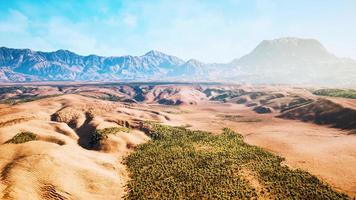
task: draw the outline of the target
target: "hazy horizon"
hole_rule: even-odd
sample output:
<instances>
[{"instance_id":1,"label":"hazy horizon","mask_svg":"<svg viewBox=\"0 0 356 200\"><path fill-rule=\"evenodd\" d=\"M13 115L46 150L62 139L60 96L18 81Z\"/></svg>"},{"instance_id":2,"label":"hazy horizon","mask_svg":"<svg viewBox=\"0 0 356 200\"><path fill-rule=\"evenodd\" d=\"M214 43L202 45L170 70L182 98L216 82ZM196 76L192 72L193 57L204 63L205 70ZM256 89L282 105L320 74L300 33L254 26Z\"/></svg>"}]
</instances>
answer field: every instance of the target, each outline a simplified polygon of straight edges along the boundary
<instances>
[{"instance_id":1,"label":"hazy horizon","mask_svg":"<svg viewBox=\"0 0 356 200\"><path fill-rule=\"evenodd\" d=\"M28 48L39 51L54 51L60 49L66 49L81 55L95 54L105 56L142 55L151 50L157 50L187 60L192 58L205 62L228 62L235 58L239 58L253 50L261 41L285 37L311 38L319 40L330 52L340 57L348 57L356 60L356 37L356 28L350 26L356 18L356 13L352 11L356 6L356 2L348 0L338 1L301 1L295 2L259 0L250 1L232 0L222 2L208 1L181 1L177 2L163 1L146 2L142 1L108 1L4 1L0 6L1 10L0 29L0 46L5 46L11 48Z\"/></svg>"},{"instance_id":2,"label":"hazy horizon","mask_svg":"<svg viewBox=\"0 0 356 200\"><path fill-rule=\"evenodd\" d=\"M112 55L105 55L93 53L81 54L75 51L73 51L69 49L61 49L45 50L41 50L30 48L25 48L27 47L21 48L16 48L8 46L0 46L0 48L15 49L29 49L33 51L40 52L53 53L60 50L69 51L76 54L80 56L84 56L84 57L93 55L97 56L106 57L117 57L132 56L137 57L144 56L149 53L152 52L159 52L167 55L176 57L185 61L194 60L207 64L222 63L220 64L228 63L235 60L247 55L253 52L262 42L267 41L278 41L283 39L287 39L308 40L316 40L317 42L321 42L316 39L314 38L289 37L279 37L281 38L267 39L263 40L256 44L252 49L245 52L245 53L238 57L230 58L232 59L225 61L227 62L213 62L215 61L209 62L205 62L201 60L199 60L193 57L187 58L189 59L184 59L178 56L159 50L155 49L151 49L141 54L134 55L132 54ZM333 54L335 53L330 51L326 48L326 49L329 53ZM324 47L325 47L322 43L319 43ZM339 57L342 58L344 57Z\"/></svg>"}]
</instances>

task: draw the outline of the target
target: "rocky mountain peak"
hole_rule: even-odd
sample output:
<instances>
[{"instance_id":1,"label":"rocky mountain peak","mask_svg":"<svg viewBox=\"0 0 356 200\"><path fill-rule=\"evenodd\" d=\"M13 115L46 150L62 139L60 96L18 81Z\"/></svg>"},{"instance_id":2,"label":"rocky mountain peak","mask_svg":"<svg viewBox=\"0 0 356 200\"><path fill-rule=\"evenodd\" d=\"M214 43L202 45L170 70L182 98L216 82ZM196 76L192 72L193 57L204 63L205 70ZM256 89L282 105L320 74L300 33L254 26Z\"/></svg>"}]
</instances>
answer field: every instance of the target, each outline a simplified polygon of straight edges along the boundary
<instances>
[{"instance_id":1,"label":"rocky mountain peak","mask_svg":"<svg viewBox=\"0 0 356 200\"><path fill-rule=\"evenodd\" d=\"M27 49L16 49L0 47L0 82L46 80L97 81L153 80L157 81L182 80L224 80L255 83L327 83L331 81L341 83L354 83L356 79L356 61L338 58L327 51L318 40L289 37L270 40L264 40L250 53L230 63L220 64L222 63L206 64L194 59L185 61L177 57L154 50L152 50L141 56L130 56L108 57L93 55L83 56L67 50L60 50L52 52L44 52Z\"/></svg>"},{"instance_id":2,"label":"rocky mountain peak","mask_svg":"<svg viewBox=\"0 0 356 200\"><path fill-rule=\"evenodd\" d=\"M160 57L167 56L167 55L159 51L155 50L152 50L143 55L146 56L151 56Z\"/></svg>"}]
</instances>

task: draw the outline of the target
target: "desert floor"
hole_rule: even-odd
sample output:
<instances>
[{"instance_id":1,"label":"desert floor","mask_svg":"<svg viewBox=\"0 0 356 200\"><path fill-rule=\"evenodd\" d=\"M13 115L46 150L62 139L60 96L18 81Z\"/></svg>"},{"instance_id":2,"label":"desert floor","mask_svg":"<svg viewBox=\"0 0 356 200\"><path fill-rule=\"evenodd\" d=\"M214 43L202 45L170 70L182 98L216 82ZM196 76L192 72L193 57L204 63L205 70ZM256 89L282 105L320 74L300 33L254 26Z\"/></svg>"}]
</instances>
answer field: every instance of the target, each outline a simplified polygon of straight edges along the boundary
<instances>
[{"instance_id":1,"label":"desert floor","mask_svg":"<svg viewBox=\"0 0 356 200\"><path fill-rule=\"evenodd\" d=\"M86 128L101 128L114 126L127 122L133 124L140 120L154 120L170 125L180 126L209 131L218 135L223 127L228 127L243 135L248 143L259 146L286 158L285 164L293 168L301 168L317 176L338 190L345 192L352 196L356 197L356 135L342 130L294 120L288 120L274 117L279 113L263 114L257 114L245 105L228 103L202 102L197 105L163 106L165 105L139 103L130 105L95 99L74 94L48 98L12 106L0 104L0 193L3 199L50 198L103 199L116 199L120 196L125 195L125 185L128 179L126 167L122 163L123 158L132 151L134 146L142 143L150 139L144 133L136 130L132 133L123 134L110 138L109 143L104 144L104 148L98 151L85 149L86 139ZM3 144L21 130L29 130L39 135L39 140L21 144ZM74 127L68 127L72 119L76 120ZM60 117L53 121L53 115L57 113ZM88 111L91 115L90 120L87 115Z\"/></svg>"},{"instance_id":2,"label":"desert floor","mask_svg":"<svg viewBox=\"0 0 356 200\"><path fill-rule=\"evenodd\" d=\"M172 125L181 125L196 129L209 131L218 134L223 127L229 127L243 135L247 143L259 146L287 159L285 164L293 168L300 168L308 171L330 184L336 189L347 193L352 196L356 196L356 135L352 135L345 131L333 128L292 120L281 119L274 117L277 114L257 114L247 107L243 105L235 104L208 103L200 105L172 107L162 106L152 106L159 110L175 114L171 115L171 120L165 123ZM236 116L235 119L226 120L225 115Z\"/></svg>"}]
</instances>

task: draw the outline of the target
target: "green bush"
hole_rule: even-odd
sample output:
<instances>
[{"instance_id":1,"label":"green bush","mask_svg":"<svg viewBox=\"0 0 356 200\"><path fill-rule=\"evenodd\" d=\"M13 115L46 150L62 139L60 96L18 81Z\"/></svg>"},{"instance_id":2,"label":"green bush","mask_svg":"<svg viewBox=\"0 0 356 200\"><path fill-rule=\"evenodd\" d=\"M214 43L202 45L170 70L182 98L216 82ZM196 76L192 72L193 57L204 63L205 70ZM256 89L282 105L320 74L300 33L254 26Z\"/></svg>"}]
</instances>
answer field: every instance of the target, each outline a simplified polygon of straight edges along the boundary
<instances>
[{"instance_id":1,"label":"green bush","mask_svg":"<svg viewBox=\"0 0 356 200\"><path fill-rule=\"evenodd\" d=\"M11 93L13 93L17 91L18 90L22 91L22 93L30 93L34 91L36 89L32 87L16 86L11 86L9 87L1 87L0 90L0 94Z\"/></svg>"},{"instance_id":2,"label":"green bush","mask_svg":"<svg viewBox=\"0 0 356 200\"><path fill-rule=\"evenodd\" d=\"M15 135L12 139L9 140L5 143L10 143L17 144L24 143L30 141L37 140L37 136L33 133L28 131L24 131L24 132L19 133Z\"/></svg>"},{"instance_id":3,"label":"green bush","mask_svg":"<svg viewBox=\"0 0 356 200\"><path fill-rule=\"evenodd\" d=\"M21 103L29 102L38 100L40 99L54 97L59 96L61 95L46 95L42 96L26 95L20 95L12 98L1 100L0 99L0 103L13 105Z\"/></svg>"},{"instance_id":4,"label":"green bush","mask_svg":"<svg viewBox=\"0 0 356 200\"><path fill-rule=\"evenodd\" d=\"M189 130L182 127L172 127L149 123L146 129L152 140L137 147L136 151L128 156L125 161L131 174L131 181L129 181L127 199L258 199L263 194L275 199L349 199L346 195L332 190L329 186L323 183L314 176L301 170L293 170L281 165L283 158L274 155L258 147L249 145L244 142L242 136L227 128L223 129L223 134L214 136L207 132ZM255 188L244 175L245 170L251 171L255 179L261 184L262 188Z\"/></svg>"},{"instance_id":5,"label":"green bush","mask_svg":"<svg viewBox=\"0 0 356 200\"><path fill-rule=\"evenodd\" d=\"M130 130L129 128L123 127L108 127L110 128L98 129L100 130L95 130L91 137L90 142L91 146L93 146L98 143L102 140L104 140L108 138L108 135L113 134L117 134L117 133L122 131L125 132L129 132Z\"/></svg>"},{"instance_id":6,"label":"green bush","mask_svg":"<svg viewBox=\"0 0 356 200\"><path fill-rule=\"evenodd\" d=\"M346 89L319 89L314 91L313 94L318 95L325 96L340 97L356 99L356 90Z\"/></svg>"}]
</instances>

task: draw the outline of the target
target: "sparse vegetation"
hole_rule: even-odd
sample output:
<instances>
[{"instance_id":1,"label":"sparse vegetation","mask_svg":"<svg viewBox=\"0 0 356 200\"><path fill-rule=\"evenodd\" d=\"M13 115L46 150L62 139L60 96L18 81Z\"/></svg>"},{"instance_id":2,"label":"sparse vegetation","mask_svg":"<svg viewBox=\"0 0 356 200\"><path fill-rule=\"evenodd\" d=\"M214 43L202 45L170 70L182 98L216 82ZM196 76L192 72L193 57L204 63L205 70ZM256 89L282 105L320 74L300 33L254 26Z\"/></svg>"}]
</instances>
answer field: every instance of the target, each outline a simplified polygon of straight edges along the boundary
<instances>
[{"instance_id":1,"label":"sparse vegetation","mask_svg":"<svg viewBox=\"0 0 356 200\"><path fill-rule=\"evenodd\" d=\"M340 97L356 99L356 90L348 89L319 89L314 91L313 94L318 95L325 96Z\"/></svg>"},{"instance_id":2,"label":"sparse vegetation","mask_svg":"<svg viewBox=\"0 0 356 200\"><path fill-rule=\"evenodd\" d=\"M117 102L115 101L120 101L124 98L115 95L107 94L105 95L107 96L98 97L103 100L112 101Z\"/></svg>"},{"instance_id":3,"label":"sparse vegetation","mask_svg":"<svg viewBox=\"0 0 356 200\"><path fill-rule=\"evenodd\" d=\"M213 95L214 93L217 94L221 94L225 92L226 92L226 90L220 89L209 88L207 89L206 89L202 92L204 93L209 97Z\"/></svg>"},{"instance_id":4,"label":"sparse vegetation","mask_svg":"<svg viewBox=\"0 0 356 200\"><path fill-rule=\"evenodd\" d=\"M225 93L224 94L220 94L211 98L210 99L210 100L215 101L226 101L226 100L229 96L229 94Z\"/></svg>"},{"instance_id":5,"label":"sparse vegetation","mask_svg":"<svg viewBox=\"0 0 356 200\"><path fill-rule=\"evenodd\" d=\"M291 110L298 107L304 106L313 102L315 101L311 99L302 98L297 96L292 101L287 104L281 105L281 109L280 112L284 112L290 110Z\"/></svg>"},{"instance_id":6,"label":"sparse vegetation","mask_svg":"<svg viewBox=\"0 0 356 200\"><path fill-rule=\"evenodd\" d=\"M175 110L164 110L162 111L170 114L188 114L192 112L185 110L177 109Z\"/></svg>"},{"instance_id":7,"label":"sparse vegetation","mask_svg":"<svg viewBox=\"0 0 356 200\"><path fill-rule=\"evenodd\" d=\"M152 140L137 147L136 151L127 157L126 162L131 173L131 180L128 184L128 190L127 199L256 199L262 196L267 196L273 199L349 199L346 195L335 191L315 177L307 172L292 169L281 165L283 158L274 155L258 147L244 143L242 136L225 127L223 134L214 136L206 132L189 130L182 127L172 127L151 123L146 124L148 132ZM243 174L246 170L250 172L262 187L256 189Z\"/></svg>"},{"instance_id":8,"label":"sparse vegetation","mask_svg":"<svg viewBox=\"0 0 356 200\"><path fill-rule=\"evenodd\" d=\"M36 89L33 87L16 86L10 86L12 87L1 87L0 90L0 94L9 93L13 93L19 91L21 91L23 93L30 93L34 90Z\"/></svg>"},{"instance_id":9,"label":"sparse vegetation","mask_svg":"<svg viewBox=\"0 0 356 200\"><path fill-rule=\"evenodd\" d=\"M28 131L24 131L24 132L19 133L15 135L12 139L9 140L5 143L9 143L18 144L23 143L35 140L37 140L37 136L33 133Z\"/></svg>"},{"instance_id":10,"label":"sparse vegetation","mask_svg":"<svg viewBox=\"0 0 356 200\"><path fill-rule=\"evenodd\" d=\"M45 95L41 96L31 95L19 95L15 97L3 100L0 100L0 103L8 104L13 105L21 103L29 102L38 100L40 99L54 97L59 96L61 95Z\"/></svg>"},{"instance_id":11,"label":"sparse vegetation","mask_svg":"<svg viewBox=\"0 0 356 200\"><path fill-rule=\"evenodd\" d=\"M85 94L79 94L85 97L94 98L94 99L98 99L106 101L118 102L131 103L135 103L137 102L133 99L127 98L120 96L109 94L102 95L98 96L94 96Z\"/></svg>"},{"instance_id":12,"label":"sparse vegetation","mask_svg":"<svg viewBox=\"0 0 356 200\"><path fill-rule=\"evenodd\" d=\"M243 116L239 115L217 115L217 117L220 117L224 119L225 120L227 120L237 122L260 122L263 120L256 118L247 118Z\"/></svg>"},{"instance_id":13,"label":"sparse vegetation","mask_svg":"<svg viewBox=\"0 0 356 200\"><path fill-rule=\"evenodd\" d=\"M95 130L91 137L90 141L90 145L93 146L98 143L102 140L104 140L108 138L108 135L113 134L117 134L117 133L122 131L125 132L129 132L130 130L129 128L123 127L108 127L110 128L98 129L100 130Z\"/></svg>"},{"instance_id":14,"label":"sparse vegetation","mask_svg":"<svg viewBox=\"0 0 356 200\"><path fill-rule=\"evenodd\" d=\"M257 106L253 108L253 112L254 110L255 112L260 114L271 113L272 111L273 110L269 107L265 106Z\"/></svg>"},{"instance_id":15,"label":"sparse vegetation","mask_svg":"<svg viewBox=\"0 0 356 200\"><path fill-rule=\"evenodd\" d=\"M229 99L240 96L246 93L244 90L240 89L233 90L217 89L213 89L209 88L203 91L210 99L210 100L215 101L220 101L224 102L228 99Z\"/></svg>"}]
</instances>

